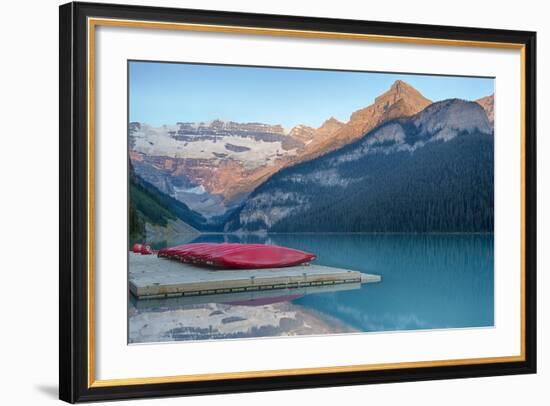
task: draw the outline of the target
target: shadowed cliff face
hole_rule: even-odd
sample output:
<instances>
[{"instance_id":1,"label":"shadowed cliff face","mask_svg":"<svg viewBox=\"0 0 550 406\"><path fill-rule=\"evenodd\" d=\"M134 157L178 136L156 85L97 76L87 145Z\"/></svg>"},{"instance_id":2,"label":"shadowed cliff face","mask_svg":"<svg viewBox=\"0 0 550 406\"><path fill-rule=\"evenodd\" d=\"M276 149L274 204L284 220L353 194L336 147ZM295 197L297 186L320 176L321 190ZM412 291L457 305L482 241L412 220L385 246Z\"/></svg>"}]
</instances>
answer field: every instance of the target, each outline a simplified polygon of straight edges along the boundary
<instances>
[{"instance_id":1,"label":"shadowed cliff face","mask_svg":"<svg viewBox=\"0 0 550 406\"><path fill-rule=\"evenodd\" d=\"M138 175L165 193L185 203L192 209L208 217L221 215L246 198L248 194L280 170L320 156L353 142L370 130L388 120L413 115L432 103L411 86L402 81L396 81L387 92L377 97L373 104L353 113L348 123L343 123L332 117L328 119L317 129L301 125L295 127L286 134L281 126L258 123L239 123L216 120L208 123L179 123L156 128L140 123L131 123L129 132L130 156Z\"/></svg>"}]
</instances>

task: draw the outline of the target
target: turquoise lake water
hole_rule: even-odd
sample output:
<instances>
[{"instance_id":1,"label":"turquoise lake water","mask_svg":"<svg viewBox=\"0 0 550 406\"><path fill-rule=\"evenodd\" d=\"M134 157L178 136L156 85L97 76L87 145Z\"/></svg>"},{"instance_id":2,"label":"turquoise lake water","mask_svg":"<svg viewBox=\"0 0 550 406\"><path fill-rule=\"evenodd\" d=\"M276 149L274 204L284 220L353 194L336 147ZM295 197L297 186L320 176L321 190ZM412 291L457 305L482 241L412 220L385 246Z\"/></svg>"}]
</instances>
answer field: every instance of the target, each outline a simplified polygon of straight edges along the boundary
<instances>
[{"instance_id":1,"label":"turquoise lake water","mask_svg":"<svg viewBox=\"0 0 550 406\"><path fill-rule=\"evenodd\" d=\"M310 310L321 317L341 322L355 330L365 332L494 326L494 281L493 234L277 234L264 236L202 235L192 242L228 242L265 243L291 247L315 253L318 257L315 263L381 275L383 282L363 285L357 289L308 294L293 298L289 302ZM174 245L179 241L170 241L163 244Z\"/></svg>"}]
</instances>

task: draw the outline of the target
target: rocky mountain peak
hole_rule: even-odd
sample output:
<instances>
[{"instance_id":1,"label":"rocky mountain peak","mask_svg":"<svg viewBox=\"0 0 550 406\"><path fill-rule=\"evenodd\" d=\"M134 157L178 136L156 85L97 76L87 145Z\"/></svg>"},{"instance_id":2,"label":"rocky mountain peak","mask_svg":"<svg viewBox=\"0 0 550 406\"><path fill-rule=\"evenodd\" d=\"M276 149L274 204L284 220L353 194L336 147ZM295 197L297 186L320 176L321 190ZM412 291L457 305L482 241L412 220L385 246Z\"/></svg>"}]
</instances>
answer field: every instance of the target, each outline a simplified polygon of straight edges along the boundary
<instances>
[{"instance_id":1,"label":"rocky mountain peak","mask_svg":"<svg viewBox=\"0 0 550 406\"><path fill-rule=\"evenodd\" d=\"M293 127L288 134L288 136L298 140L302 142L306 142L311 139L314 135L315 130L311 127L303 125L300 124Z\"/></svg>"},{"instance_id":2,"label":"rocky mountain peak","mask_svg":"<svg viewBox=\"0 0 550 406\"><path fill-rule=\"evenodd\" d=\"M395 89L397 90L401 88L402 87L408 87L413 88L405 82L401 80L397 80L392 84L391 89Z\"/></svg>"},{"instance_id":3,"label":"rocky mountain peak","mask_svg":"<svg viewBox=\"0 0 550 406\"><path fill-rule=\"evenodd\" d=\"M350 123L353 122L364 124L359 126L364 133L383 121L394 118L413 115L422 110L432 102L411 86L405 82L398 80L393 83L389 90L377 97L372 105L362 109L358 110L351 115Z\"/></svg>"},{"instance_id":4,"label":"rocky mountain peak","mask_svg":"<svg viewBox=\"0 0 550 406\"><path fill-rule=\"evenodd\" d=\"M475 101L485 110L489 121L491 125L494 125L494 94L488 96L486 96Z\"/></svg>"},{"instance_id":5,"label":"rocky mountain peak","mask_svg":"<svg viewBox=\"0 0 550 406\"><path fill-rule=\"evenodd\" d=\"M333 131L320 140L320 145L311 145L311 149L316 148L308 154L308 158L314 157L338 148L360 138L369 131L386 121L396 118L411 116L419 112L432 103L413 87L401 80L396 80L387 91L375 99L374 103L362 109L355 111L351 116L349 121L345 124L339 123L333 127ZM332 120L329 118L326 124Z\"/></svg>"},{"instance_id":6,"label":"rocky mountain peak","mask_svg":"<svg viewBox=\"0 0 550 406\"><path fill-rule=\"evenodd\" d=\"M325 139L331 136L344 126L345 124L333 117L331 117L324 122L319 128L315 130L314 134L314 138L320 141Z\"/></svg>"},{"instance_id":7,"label":"rocky mountain peak","mask_svg":"<svg viewBox=\"0 0 550 406\"><path fill-rule=\"evenodd\" d=\"M377 110L384 111L391 109L392 105L402 100L400 109L407 113L414 110L413 114L421 110L428 105L432 103L430 100L426 98L418 91L413 87L405 82L398 80L392 84L389 90L376 98L374 105Z\"/></svg>"},{"instance_id":8,"label":"rocky mountain peak","mask_svg":"<svg viewBox=\"0 0 550 406\"><path fill-rule=\"evenodd\" d=\"M330 118L323 122L323 123L317 130L317 131L330 130L335 130L341 128L345 124L333 117L330 117Z\"/></svg>"},{"instance_id":9,"label":"rocky mountain peak","mask_svg":"<svg viewBox=\"0 0 550 406\"><path fill-rule=\"evenodd\" d=\"M419 94L420 94L416 89L407 83L401 80L396 80L391 86L389 91L392 92L402 92L413 91Z\"/></svg>"},{"instance_id":10,"label":"rocky mountain peak","mask_svg":"<svg viewBox=\"0 0 550 406\"><path fill-rule=\"evenodd\" d=\"M344 124L333 116L330 117L330 118L324 121L320 128L325 127L331 125L342 125Z\"/></svg>"},{"instance_id":11,"label":"rocky mountain peak","mask_svg":"<svg viewBox=\"0 0 550 406\"><path fill-rule=\"evenodd\" d=\"M434 103L427 108L421 113L415 116L413 120L414 124L420 131L420 135L429 134L437 139L449 140L461 132L466 132L471 133L475 131L488 134L492 133L492 128L484 111L478 103L468 101L460 99L450 99Z\"/></svg>"}]
</instances>

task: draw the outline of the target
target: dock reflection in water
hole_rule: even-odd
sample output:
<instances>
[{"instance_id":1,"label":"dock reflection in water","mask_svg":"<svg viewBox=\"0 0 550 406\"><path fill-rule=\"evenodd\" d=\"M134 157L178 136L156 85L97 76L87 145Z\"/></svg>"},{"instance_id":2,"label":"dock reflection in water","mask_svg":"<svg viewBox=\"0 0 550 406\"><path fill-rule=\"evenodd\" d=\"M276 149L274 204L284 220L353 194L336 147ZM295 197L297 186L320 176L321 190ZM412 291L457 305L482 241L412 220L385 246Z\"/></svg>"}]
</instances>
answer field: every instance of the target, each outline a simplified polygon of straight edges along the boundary
<instances>
[{"instance_id":1,"label":"dock reflection in water","mask_svg":"<svg viewBox=\"0 0 550 406\"><path fill-rule=\"evenodd\" d=\"M332 318L323 318L314 311L308 311L300 306L293 305L291 302L310 294L317 294L361 289L361 283L347 283L338 285L320 286L312 286L301 288L279 289L221 294L189 296L139 300L130 294L130 343L208 339L280 336L344 332L356 331Z\"/></svg>"}]
</instances>

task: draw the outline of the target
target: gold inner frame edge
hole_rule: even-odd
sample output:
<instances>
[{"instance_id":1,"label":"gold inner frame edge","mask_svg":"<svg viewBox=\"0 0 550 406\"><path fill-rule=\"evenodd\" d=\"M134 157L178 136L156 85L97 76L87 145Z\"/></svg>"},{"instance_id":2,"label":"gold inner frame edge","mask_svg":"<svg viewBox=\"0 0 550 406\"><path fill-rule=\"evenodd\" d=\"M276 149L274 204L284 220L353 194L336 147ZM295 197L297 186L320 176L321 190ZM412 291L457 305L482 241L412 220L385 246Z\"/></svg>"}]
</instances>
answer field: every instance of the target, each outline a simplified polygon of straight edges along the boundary
<instances>
[{"instance_id":1,"label":"gold inner frame edge","mask_svg":"<svg viewBox=\"0 0 550 406\"><path fill-rule=\"evenodd\" d=\"M88 268L87 273L88 297L88 387L92 388L135 385L235 379L273 377L385 370L404 368L418 368L516 362L521 362L526 360L525 336L526 332L525 319L525 146L526 129L525 114L526 57L524 44L514 43L462 40L366 34L251 27L219 25L176 23L102 18L87 18L87 36L88 126ZM95 147L95 30L97 26L123 27L190 31L307 38L349 40L442 46L455 46L520 50L520 79L520 109L520 172L521 213L520 260L520 354L511 356L389 363L271 370L215 373L99 380L95 380L95 318L94 237Z\"/></svg>"}]
</instances>

